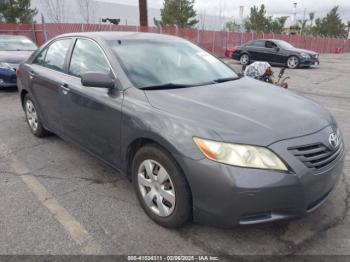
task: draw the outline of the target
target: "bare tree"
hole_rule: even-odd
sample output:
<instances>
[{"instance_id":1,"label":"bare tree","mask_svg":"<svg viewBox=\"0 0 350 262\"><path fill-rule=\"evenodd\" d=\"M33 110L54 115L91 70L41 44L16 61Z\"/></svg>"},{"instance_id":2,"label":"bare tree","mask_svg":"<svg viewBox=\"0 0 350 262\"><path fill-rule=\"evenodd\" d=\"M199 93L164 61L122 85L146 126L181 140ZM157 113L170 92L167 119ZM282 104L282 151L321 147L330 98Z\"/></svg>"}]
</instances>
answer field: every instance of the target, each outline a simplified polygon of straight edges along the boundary
<instances>
[{"instance_id":1,"label":"bare tree","mask_svg":"<svg viewBox=\"0 0 350 262\"><path fill-rule=\"evenodd\" d=\"M42 6L44 7L46 14L46 15L50 21L50 22L57 23L61 23L65 21L66 10L65 9L65 0L41 0Z\"/></svg>"},{"instance_id":2,"label":"bare tree","mask_svg":"<svg viewBox=\"0 0 350 262\"><path fill-rule=\"evenodd\" d=\"M93 0L79 0L77 1L80 12L80 14L84 22L88 24L94 22L97 6L95 1Z\"/></svg>"},{"instance_id":3,"label":"bare tree","mask_svg":"<svg viewBox=\"0 0 350 262\"><path fill-rule=\"evenodd\" d=\"M199 22L198 25L198 29L203 30L207 29L206 28L207 17L206 10L200 10L198 17Z\"/></svg>"}]
</instances>

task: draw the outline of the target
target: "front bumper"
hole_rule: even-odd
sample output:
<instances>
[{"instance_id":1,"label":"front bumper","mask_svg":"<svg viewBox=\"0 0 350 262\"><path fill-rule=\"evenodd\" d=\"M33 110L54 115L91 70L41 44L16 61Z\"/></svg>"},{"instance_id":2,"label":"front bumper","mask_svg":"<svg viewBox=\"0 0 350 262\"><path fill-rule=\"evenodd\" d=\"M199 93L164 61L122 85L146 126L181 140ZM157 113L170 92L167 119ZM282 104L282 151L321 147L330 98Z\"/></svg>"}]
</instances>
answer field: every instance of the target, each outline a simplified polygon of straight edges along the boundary
<instances>
[{"instance_id":1,"label":"front bumper","mask_svg":"<svg viewBox=\"0 0 350 262\"><path fill-rule=\"evenodd\" d=\"M286 149L290 144L301 143L305 141L316 140L325 133L329 133L328 127L315 135L283 141L274 144L269 147L285 159L294 172L281 172L237 167L220 164L206 159L199 160L182 159L182 166L189 182L192 191L194 219L196 222L225 228L229 228L238 225L253 224L303 216L315 210L325 202L340 176L344 163L344 152L329 166L316 172L308 168Z\"/></svg>"},{"instance_id":2,"label":"front bumper","mask_svg":"<svg viewBox=\"0 0 350 262\"><path fill-rule=\"evenodd\" d=\"M300 66L318 66L320 64L319 57L317 56L312 56L309 58L301 58L300 62Z\"/></svg>"}]
</instances>

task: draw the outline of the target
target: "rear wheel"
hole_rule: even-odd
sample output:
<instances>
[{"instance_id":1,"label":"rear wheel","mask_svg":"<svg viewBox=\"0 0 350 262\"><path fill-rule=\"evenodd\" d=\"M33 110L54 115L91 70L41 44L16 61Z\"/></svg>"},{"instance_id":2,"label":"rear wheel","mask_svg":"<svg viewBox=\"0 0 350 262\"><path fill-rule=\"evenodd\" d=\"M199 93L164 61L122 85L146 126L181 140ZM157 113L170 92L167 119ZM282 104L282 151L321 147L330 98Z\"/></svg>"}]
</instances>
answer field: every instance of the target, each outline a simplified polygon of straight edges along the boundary
<instances>
[{"instance_id":1,"label":"rear wheel","mask_svg":"<svg viewBox=\"0 0 350 262\"><path fill-rule=\"evenodd\" d=\"M44 128L41 121L35 105L31 97L30 97L27 93L24 98L24 108L27 122L30 129L33 134L38 137L42 137L47 136L49 132Z\"/></svg>"},{"instance_id":2,"label":"rear wheel","mask_svg":"<svg viewBox=\"0 0 350 262\"><path fill-rule=\"evenodd\" d=\"M188 221L191 215L191 195L189 187L184 176L171 156L163 149L156 145L151 144L143 147L137 152L134 158L132 168L132 177L135 190L140 203L143 208L149 217L153 219L157 223L163 226L172 228L179 227Z\"/></svg>"},{"instance_id":3,"label":"rear wheel","mask_svg":"<svg viewBox=\"0 0 350 262\"><path fill-rule=\"evenodd\" d=\"M248 65L250 61L250 58L248 54L244 54L242 55L241 55L240 59L240 63L243 65Z\"/></svg>"},{"instance_id":4,"label":"rear wheel","mask_svg":"<svg viewBox=\"0 0 350 262\"><path fill-rule=\"evenodd\" d=\"M297 68L299 65L299 58L296 56L290 56L287 61L287 67L291 69Z\"/></svg>"}]
</instances>

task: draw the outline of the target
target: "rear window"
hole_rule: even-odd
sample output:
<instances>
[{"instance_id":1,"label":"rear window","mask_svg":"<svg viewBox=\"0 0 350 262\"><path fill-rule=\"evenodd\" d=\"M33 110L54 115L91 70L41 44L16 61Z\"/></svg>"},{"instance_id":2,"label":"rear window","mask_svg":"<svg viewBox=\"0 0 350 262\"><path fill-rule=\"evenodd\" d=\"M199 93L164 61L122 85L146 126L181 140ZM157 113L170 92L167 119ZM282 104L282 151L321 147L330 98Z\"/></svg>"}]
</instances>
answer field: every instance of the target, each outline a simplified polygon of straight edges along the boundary
<instances>
[{"instance_id":1,"label":"rear window","mask_svg":"<svg viewBox=\"0 0 350 262\"><path fill-rule=\"evenodd\" d=\"M25 37L14 37L2 36L0 39L0 51L33 51L37 49L37 46L29 39Z\"/></svg>"}]
</instances>

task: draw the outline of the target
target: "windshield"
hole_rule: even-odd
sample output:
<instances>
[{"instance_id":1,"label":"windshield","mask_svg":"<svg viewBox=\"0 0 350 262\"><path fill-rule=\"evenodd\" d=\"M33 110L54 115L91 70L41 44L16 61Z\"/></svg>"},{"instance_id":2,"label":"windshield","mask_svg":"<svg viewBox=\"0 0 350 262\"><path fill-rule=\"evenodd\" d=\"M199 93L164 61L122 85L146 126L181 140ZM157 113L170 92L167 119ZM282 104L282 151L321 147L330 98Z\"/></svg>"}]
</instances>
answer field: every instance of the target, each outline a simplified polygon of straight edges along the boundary
<instances>
[{"instance_id":1,"label":"windshield","mask_svg":"<svg viewBox=\"0 0 350 262\"><path fill-rule=\"evenodd\" d=\"M37 47L32 41L27 38L23 37L1 37L0 40L0 51L33 51L37 49Z\"/></svg>"},{"instance_id":2,"label":"windshield","mask_svg":"<svg viewBox=\"0 0 350 262\"><path fill-rule=\"evenodd\" d=\"M118 58L132 83L139 88L143 88L155 86L167 88L172 87L183 87L199 85L212 84L216 82L220 82L220 79L235 79L239 76L228 66L210 54L190 42L172 39L167 41L147 40L134 40L112 41L109 43L113 51Z\"/></svg>"},{"instance_id":3,"label":"windshield","mask_svg":"<svg viewBox=\"0 0 350 262\"><path fill-rule=\"evenodd\" d=\"M284 49L290 49L295 48L294 46L285 41L279 40L280 41L276 41L279 46Z\"/></svg>"}]
</instances>

